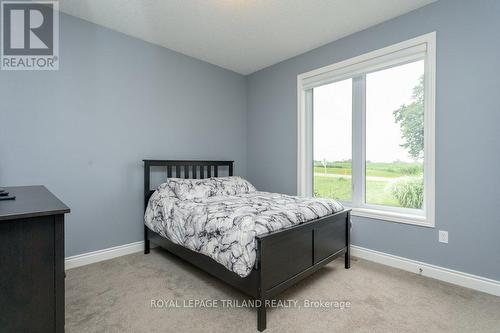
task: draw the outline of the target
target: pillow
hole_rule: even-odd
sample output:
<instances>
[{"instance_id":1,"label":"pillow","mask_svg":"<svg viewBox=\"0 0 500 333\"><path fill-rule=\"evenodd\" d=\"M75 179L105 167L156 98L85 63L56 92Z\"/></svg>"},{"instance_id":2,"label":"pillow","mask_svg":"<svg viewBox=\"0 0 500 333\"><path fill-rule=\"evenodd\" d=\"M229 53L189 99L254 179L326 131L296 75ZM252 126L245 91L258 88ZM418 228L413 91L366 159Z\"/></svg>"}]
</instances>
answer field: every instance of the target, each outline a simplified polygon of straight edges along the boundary
<instances>
[{"instance_id":1,"label":"pillow","mask_svg":"<svg viewBox=\"0 0 500 333\"><path fill-rule=\"evenodd\" d=\"M172 178L167 179L167 183L170 188L180 200L192 200L196 202L200 202L208 198L211 192L211 187L209 183L209 179L190 179Z\"/></svg>"},{"instance_id":2,"label":"pillow","mask_svg":"<svg viewBox=\"0 0 500 333\"><path fill-rule=\"evenodd\" d=\"M156 190L157 193L158 191L159 196L163 197L176 198L178 197L175 194L168 185L168 183L161 183Z\"/></svg>"},{"instance_id":3,"label":"pillow","mask_svg":"<svg viewBox=\"0 0 500 333\"><path fill-rule=\"evenodd\" d=\"M256 191L256 188L249 182L241 177L237 176L232 176L228 177L209 178L213 183L212 189L209 196L230 195L236 195L248 193Z\"/></svg>"},{"instance_id":4,"label":"pillow","mask_svg":"<svg viewBox=\"0 0 500 333\"><path fill-rule=\"evenodd\" d=\"M178 199L183 200L192 200L196 202L200 202L207 199L208 197L217 196L239 195L256 191L255 187L248 181L238 176L232 176L230 177L214 177L206 179L193 179L169 178L166 183Z\"/></svg>"}]
</instances>

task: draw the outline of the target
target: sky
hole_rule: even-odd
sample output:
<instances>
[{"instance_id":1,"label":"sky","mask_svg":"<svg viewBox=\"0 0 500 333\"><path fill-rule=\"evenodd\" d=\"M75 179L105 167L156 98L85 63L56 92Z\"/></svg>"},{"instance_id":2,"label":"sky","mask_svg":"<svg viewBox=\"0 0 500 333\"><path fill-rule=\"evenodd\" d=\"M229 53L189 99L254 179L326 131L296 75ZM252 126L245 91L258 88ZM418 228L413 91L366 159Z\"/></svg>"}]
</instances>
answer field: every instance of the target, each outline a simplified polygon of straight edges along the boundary
<instances>
[{"instance_id":1,"label":"sky","mask_svg":"<svg viewBox=\"0 0 500 333\"><path fill-rule=\"evenodd\" d=\"M373 162L392 162L397 160L411 162L413 161L405 149L400 146L403 142L400 126L394 120L393 111L398 109L401 105L411 103L413 90L424 71L424 60L411 63L367 74L366 81L366 160ZM314 160L338 161L351 159L352 153L352 78L319 87L314 88L313 98L314 108Z\"/></svg>"}]
</instances>

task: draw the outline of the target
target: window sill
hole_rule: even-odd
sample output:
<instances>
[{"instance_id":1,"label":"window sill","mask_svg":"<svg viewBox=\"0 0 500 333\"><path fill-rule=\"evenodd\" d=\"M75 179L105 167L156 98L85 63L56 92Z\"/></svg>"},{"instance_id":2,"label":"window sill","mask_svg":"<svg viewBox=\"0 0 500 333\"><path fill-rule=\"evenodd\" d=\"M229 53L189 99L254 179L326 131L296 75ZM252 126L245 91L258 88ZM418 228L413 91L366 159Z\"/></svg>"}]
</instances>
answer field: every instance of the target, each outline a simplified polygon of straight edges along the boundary
<instances>
[{"instance_id":1,"label":"window sill","mask_svg":"<svg viewBox=\"0 0 500 333\"><path fill-rule=\"evenodd\" d=\"M434 223L428 219L424 216L420 216L416 215L385 211L373 209L363 208L352 208L351 216L355 216L369 218L387 221L408 224L426 227L433 228L435 227Z\"/></svg>"}]
</instances>

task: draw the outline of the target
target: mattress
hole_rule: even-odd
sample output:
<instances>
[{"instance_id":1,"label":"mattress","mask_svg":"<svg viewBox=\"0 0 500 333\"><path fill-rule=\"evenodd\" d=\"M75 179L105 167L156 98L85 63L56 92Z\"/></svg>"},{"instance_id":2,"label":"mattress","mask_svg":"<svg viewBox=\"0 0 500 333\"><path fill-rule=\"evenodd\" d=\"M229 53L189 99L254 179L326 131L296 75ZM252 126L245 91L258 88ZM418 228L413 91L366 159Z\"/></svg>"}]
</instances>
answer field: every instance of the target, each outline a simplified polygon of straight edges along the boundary
<instances>
[{"instance_id":1,"label":"mattress","mask_svg":"<svg viewBox=\"0 0 500 333\"><path fill-rule=\"evenodd\" d=\"M196 197L177 195L173 190L177 184L173 182L160 185L150 198L145 214L145 223L150 229L173 242L194 251L208 256L228 269L242 277L248 276L254 267L256 260L256 236L283 229L332 214L344 210L343 206L335 200L314 198L306 198L266 192L256 191L251 185L246 187L244 191L215 192L215 195ZM197 186L190 186L190 191Z\"/></svg>"}]
</instances>

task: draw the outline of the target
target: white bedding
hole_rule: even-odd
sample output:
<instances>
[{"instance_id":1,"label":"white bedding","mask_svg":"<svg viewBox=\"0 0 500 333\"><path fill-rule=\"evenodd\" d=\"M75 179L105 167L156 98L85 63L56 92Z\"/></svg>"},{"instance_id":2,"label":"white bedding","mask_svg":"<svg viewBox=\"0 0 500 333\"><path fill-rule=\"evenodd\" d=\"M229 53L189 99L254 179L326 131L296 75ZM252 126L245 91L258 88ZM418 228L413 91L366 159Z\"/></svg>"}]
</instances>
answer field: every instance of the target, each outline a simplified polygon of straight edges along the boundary
<instances>
[{"instance_id":1,"label":"white bedding","mask_svg":"<svg viewBox=\"0 0 500 333\"><path fill-rule=\"evenodd\" d=\"M175 243L208 256L242 277L249 275L256 262L256 236L275 231L341 211L343 207L338 201L328 199L304 198L280 194L256 191L254 187L244 179L237 177L213 178L202 180L172 180L159 186L150 199L145 215L145 224L152 230ZM198 192L198 186L207 186L211 189L203 188ZM190 186L178 185L184 181ZM186 195L186 191L194 192Z\"/></svg>"}]
</instances>

